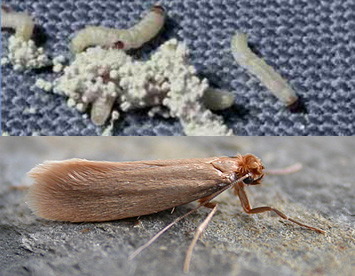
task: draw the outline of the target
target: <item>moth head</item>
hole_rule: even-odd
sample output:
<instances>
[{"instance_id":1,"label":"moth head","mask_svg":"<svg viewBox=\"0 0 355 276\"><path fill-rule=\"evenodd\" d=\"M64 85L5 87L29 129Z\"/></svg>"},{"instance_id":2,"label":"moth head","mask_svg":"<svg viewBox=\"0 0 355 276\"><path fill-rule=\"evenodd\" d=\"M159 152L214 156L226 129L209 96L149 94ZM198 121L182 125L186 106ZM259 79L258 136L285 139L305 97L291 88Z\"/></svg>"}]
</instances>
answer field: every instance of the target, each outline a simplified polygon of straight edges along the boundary
<instances>
[{"instance_id":1,"label":"moth head","mask_svg":"<svg viewBox=\"0 0 355 276\"><path fill-rule=\"evenodd\" d=\"M262 179L264 175L263 171L264 167L260 159L255 156L251 154L246 154L248 155L240 155L236 156L237 160L238 168L237 174L239 178L246 176L246 177L243 181L244 184L249 185L255 185L260 184Z\"/></svg>"}]
</instances>

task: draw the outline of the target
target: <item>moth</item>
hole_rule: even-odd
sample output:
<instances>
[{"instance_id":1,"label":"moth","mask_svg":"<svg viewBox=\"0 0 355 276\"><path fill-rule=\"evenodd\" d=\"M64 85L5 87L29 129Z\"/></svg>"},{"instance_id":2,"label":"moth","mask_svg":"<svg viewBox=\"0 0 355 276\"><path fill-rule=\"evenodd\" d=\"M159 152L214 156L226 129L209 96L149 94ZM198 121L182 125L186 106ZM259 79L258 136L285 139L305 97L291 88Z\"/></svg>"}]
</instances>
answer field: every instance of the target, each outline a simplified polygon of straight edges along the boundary
<instances>
[{"instance_id":1,"label":"moth","mask_svg":"<svg viewBox=\"0 0 355 276\"><path fill-rule=\"evenodd\" d=\"M197 240L217 209L217 204L210 202L213 198L230 188L234 189L234 194L238 196L245 212L249 214L253 214L272 211L282 218L319 233L325 233L322 230L294 220L275 208L267 206L252 208L244 188L249 185L259 185L266 173L281 174L294 171L300 167L277 171L265 171L261 160L252 154L231 157L221 157L124 162L89 161L81 159L73 159L62 161L48 161L35 167L28 173L35 181L28 191L27 203L37 216L52 220L75 222L92 222L107 221L140 216L158 212L198 200L199 205L186 214L180 217L163 229L148 242L131 255L130 260L149 245L168 229L189 214L204 206L213 209L198 229L188 251L183 270L188 271L192 251Z\"/></svg>"}]
</instances>

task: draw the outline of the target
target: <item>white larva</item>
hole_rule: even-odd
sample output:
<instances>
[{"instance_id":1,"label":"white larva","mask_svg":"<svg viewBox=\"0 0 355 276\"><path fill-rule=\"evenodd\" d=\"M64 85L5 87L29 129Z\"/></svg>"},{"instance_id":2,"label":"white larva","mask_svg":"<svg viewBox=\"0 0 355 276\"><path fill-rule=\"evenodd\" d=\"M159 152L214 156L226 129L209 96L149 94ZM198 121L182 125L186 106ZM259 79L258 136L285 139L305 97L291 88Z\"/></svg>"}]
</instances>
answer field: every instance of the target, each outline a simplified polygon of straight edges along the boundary
<instances>
[{"instance_id":1,"label":"white larva","mask_svg":"<svg viewBox=\"0 0 355 276\"><path fill-rule=\"evenodd\" d=\"M15 29L16 35L17 37L21 37L25 41L27 41L32 37L34 26L33 18L27 14L23 12L14 12L8 9L7 7L1 6L1 28L10 28Z\"/></svg>"},{"instance_id":2,"label":"white larva","mask_svg":"<svg viewBox=\"0 0 355 276\"><path fill-rule=\"evenodd\" d=\"M269 65L266 62L251 51L247 44L247 35L243 33L237 32L233 37L231 43L231 50L234 57L239 64L240 65L258 78L274 95L288 106L291 106L297 103L298 99L297 95L282 76L278 73Z\"/></svg>"},{"instance_id":3,"label":"white larva","mask_svg":"<svg viewBox=\"0 0 355 276\"><path fill-rule=\"evenodd\" d=\"M219 89L214 89L210 88L205 91L205 92L203 96L203 101L206 107L207 108L211 110L216 111L223 110L229 108L234 104L235 98L233 94L227 91Z\"/></svg>"},{"instance_id":4,"label":"white larva","mask_svg":"<svg viewBox=\"0 0 355 276\"><path fill-rule=\"evenodd\" d=\"M104 124L111 114L111 111L114 104L116 100L116 98L108 96L106 97L100 97L93 102L91 110L91 119L95 125L99 126L104 125Z\"/></svg>"},{"instance_id":5,"label":"white larva","mask_svg":"<svg viewBox=\"0 0 355 276\"><path fill-rule=\"evenodd\" d=\"M109 47L115 47L126 50L138 48L151 39L160 31L164 24L165 20L165 10L160 6L157 5L152 7L150 11L139 23L128 29L116 29L101 27L87 26L86 28L79 31L72 40L71 46L72 51L76 53L80 52L91 46L97 46L97 45Z\"/></svg>"}]
</instances>

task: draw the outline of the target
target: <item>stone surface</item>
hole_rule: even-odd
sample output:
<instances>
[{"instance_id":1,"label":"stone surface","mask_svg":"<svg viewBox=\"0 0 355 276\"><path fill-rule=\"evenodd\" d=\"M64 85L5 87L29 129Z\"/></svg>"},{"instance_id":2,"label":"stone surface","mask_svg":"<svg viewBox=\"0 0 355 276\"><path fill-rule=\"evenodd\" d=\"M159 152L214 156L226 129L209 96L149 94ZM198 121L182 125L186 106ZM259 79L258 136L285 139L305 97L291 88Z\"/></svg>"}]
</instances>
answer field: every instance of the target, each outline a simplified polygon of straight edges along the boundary
<instances>
[{"instance_id":1,"label":"stone surface","mask_svg":"<svg viewBox=\"0 0 355 276\"><path fill-rule=\"evenodd\" d=\"M26 190L13 187L31 183L24 174L37 164L45 160L77 157L95 160L128 160L182 158L233 155L237 153L253 153L261 158L267 168L278 168L300 162L305 166L301 172L285 176L266 176L262 186L254 186L247 188L252 206L272 205L294 218L327 231L325 235L307 230L283 220L273 214L247 215L242 210L238 199L229 190L215 200L220 203L219 208L194 250L189 275L354 275L355 261L355 182L354 178L355 156L355 138L296 137L228 138L157 137L153 138L128 137L116 138L49 138L45 137L25 138L3 137L0 143L0 275L183 275L182 268L186 252L193 236L193 231L208 213L208 209L201 209L173 227L131 262L127 260L128 256L163 227L192 208L195 202L177 208L173 214L169 210L148 216L101 223L69 223L49 221L35 217L25 203Z\"/></svg>"}]
</instances>

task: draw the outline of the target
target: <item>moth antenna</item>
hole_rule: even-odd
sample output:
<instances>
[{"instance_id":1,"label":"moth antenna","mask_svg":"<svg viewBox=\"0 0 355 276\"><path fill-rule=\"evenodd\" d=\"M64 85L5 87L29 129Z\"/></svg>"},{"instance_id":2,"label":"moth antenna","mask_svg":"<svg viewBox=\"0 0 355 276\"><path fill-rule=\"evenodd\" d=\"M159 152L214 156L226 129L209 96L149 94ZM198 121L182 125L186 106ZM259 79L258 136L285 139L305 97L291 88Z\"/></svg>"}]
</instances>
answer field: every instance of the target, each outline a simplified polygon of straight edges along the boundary
<instances>
[{"instance_id":1,"label":"moth antenna","mask_svg":"<svg viewBox=\"0 0 355 276\"><path fill-rule=\"evenodd\" d=\"M134 251L128 258L129 262L130 261L132 260L146 248L150 245L165 232L178 222L197 210L206 205L214 198L228 189L233 186L233 185L242 181L250 175L246 175L229 184L221 190L210 196L207 201L205 201L198 206L182 216L176 219L171 223L165 227L155 235L146 243Z\"/></svg>"},{"instance_id":2,"label":"moth antenna","mask_svg":"<svg viewBox=\"0 0 355 276\"><path fill-rule=\"evenodd\" d=\"M165 227L155 235L146 243L140 247L129 256L128 260L130 261L132 260L146 248L150 245L157 239L165 232L178 222L186 217L200 208L204 206L205 205L199 205L199 206L191 210L187 213L182 216L181 216L176 219L171 223Z\"/></svg>"},{"instance_id":3,"label":"moth antenna","mask_svg":"<svg viewBox=\"0 0 355 276\"><path fill-rule=\"evenodd\" d=\"M302 165L301 163L296 163L292 165L291 166L279 169L267 169L264 171L266 175L285 175L297 172L301 170L303 166Z\"/></svg>"}]
</instances>

